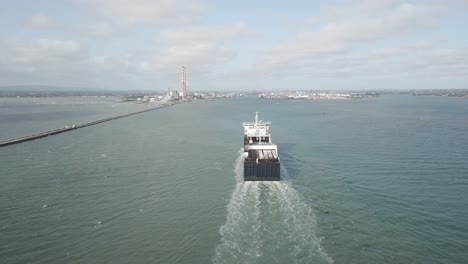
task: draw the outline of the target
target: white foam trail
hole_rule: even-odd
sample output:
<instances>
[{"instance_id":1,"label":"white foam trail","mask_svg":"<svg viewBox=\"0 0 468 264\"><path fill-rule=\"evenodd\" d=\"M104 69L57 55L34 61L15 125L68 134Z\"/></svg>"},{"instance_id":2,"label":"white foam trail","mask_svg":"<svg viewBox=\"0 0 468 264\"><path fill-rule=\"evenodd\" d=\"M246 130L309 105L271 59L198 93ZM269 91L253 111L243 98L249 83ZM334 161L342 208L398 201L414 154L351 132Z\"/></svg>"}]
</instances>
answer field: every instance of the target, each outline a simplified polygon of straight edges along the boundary
<instances>
[{"instance_id":1,"label":"white foam trail","mask_svg":"<svg viewBox=\"0 0 468 264\"><path fill-rule=\"evenodd\" d=\"M328 263L333 263L333 260L329 257L321 246L321 239L315 235L316 225L315 217L311 207L305 202L300 194L286 182L278 182L273 185L277 191L278 199L280 202L280 207L288 232L287 239L291 245L293 245L291 253L294 260L293 263L307 263L309 259L314 259L318 258L323 260Z\"/></svg>"},{"instance_id":2,"label":"white foam trail","mask_svg":"<svg viewBox=\"0 0 468 264\"><path fill-rule=\"evenodd\" d=\"M316 225L315 218L311 207L305 203L301 195L286 182L244 182L242 177L243 163L243 154L241 149L239 157L235 163L235 169L236 185L227 207L227 216L226 223L220 228L221 242L216 248L212 263L333 263L333 261L320 246L320 239L315 235Z\"/></svg>"},{"instance_id":3,"label":"white foam trail","mask_svg":"<svg viewBox=\"0 0 468 264\"><path fill-rule=\"evenodd\" d=\"M236 173L236 182L235 190L231 193L231 198L227 207L228 214L226 222L220 229L222 243L216 247L216 255L212 258L214 263L230 263L235 262L241 255L245 258L258 256L259 252L259 247L258 230L260 226L258 220L259 214L258 205L259 207L258 186L253 182L244 184L242 178L242 155L236 161L235 171Z\"/></svg>"}]
</instances>

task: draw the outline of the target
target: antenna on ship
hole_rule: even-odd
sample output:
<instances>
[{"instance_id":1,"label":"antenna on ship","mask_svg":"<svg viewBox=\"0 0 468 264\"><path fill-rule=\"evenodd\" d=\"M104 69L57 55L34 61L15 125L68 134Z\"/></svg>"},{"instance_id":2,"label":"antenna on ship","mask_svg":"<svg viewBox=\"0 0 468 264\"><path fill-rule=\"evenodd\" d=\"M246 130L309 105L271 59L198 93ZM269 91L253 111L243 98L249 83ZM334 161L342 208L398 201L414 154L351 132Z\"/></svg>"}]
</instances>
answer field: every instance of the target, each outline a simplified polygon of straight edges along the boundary
<instances>
[{"instance_id":1,"label":"antenna on ship","mask_svg":"<svg viewBox=\"0 0 468 264\"><path fill-rule=\"evenodd\" d=\"M258 123L258 112L255 112L255 125L259 124Z\"/></svg>"}]
</instances>

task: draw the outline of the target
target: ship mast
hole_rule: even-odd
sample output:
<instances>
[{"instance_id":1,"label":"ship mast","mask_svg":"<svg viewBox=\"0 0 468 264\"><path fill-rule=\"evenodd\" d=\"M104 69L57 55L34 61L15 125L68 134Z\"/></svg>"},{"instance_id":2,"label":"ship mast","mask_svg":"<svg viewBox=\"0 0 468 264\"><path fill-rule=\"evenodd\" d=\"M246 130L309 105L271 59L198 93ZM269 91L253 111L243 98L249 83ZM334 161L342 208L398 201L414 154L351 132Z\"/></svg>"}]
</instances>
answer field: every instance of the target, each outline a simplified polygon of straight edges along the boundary
<instances>
[{"instance_id":1,"label":"ship mast","mask_svg":"<svg viewBox=\"0 0 468 264\"><path fill-rule=\"evenodd\" d=\"M255 126L259 125L258 124L258 112L255 112Z\"/></svg>"}]
</instances>

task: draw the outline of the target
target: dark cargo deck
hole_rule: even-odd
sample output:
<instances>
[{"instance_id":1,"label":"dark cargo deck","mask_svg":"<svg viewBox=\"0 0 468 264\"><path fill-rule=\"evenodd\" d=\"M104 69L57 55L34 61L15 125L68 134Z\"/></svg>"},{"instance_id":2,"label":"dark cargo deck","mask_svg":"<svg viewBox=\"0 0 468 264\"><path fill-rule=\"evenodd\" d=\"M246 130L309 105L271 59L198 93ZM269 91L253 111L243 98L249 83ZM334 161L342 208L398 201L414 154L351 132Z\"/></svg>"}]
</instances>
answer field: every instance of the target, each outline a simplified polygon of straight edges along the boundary
<instances>
[{"instance_id":1,"label":"dark cargo deck","mask_svg":"<svg viewBox=\"0 0 468 264\"><path fill-rule=\"evenodd\" d=\"M250 161L244 160L244 181L280 181L280 161L264 161L258 162L254 161Z\"/></svg>"}]
</instances>

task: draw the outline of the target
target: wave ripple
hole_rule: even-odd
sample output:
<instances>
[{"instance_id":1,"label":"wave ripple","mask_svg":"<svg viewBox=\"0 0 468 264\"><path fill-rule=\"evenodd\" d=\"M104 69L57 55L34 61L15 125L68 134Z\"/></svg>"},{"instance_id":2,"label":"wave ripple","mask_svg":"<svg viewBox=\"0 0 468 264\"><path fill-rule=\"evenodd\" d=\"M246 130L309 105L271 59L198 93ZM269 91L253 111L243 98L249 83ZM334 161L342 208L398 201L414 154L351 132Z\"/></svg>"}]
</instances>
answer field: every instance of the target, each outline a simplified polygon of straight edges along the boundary
<instances>
[{"instance_id":1,"label":"wave ripple","mask_svg":"<svg viewBox=\"0 0 468 264\"><path fill-rule=\"evenodd\" d=\"M227 219L225 224L220 228L221 242L216 248L212 263L333 263L333 261L320 246L320 239L315 235L316 223L312 208L304 202L300 194L285 181L277 182L244 182L242 178L242 152L235 163L236 184L227 208Z\"/></svg>"}]
</instances>

